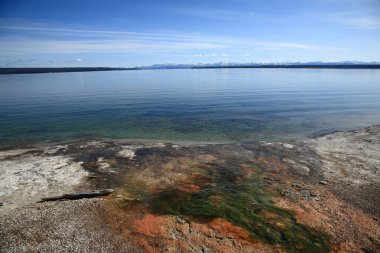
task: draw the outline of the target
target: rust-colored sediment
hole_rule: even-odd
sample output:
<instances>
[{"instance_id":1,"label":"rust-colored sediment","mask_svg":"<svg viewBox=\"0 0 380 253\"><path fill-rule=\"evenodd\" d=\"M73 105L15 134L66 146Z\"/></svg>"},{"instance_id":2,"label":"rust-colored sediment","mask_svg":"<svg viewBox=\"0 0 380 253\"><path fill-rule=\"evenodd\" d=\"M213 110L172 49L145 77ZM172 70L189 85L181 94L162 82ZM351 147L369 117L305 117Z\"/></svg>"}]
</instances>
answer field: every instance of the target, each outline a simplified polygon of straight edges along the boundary
<instances>
[{"instance_id":1,"label":"rust-colored sediment","mask_svg":"<svg viewBox=\"0 0 380 253\"><path fill-rule=\"evenodd\" d=\"M196 185L192 184L183 184L178 186L177 185L177 189L180 191L181 191L189 193L194 193L199 191L200 187Z\"/></svg>"},{"instance_id":2,"label":"rust-colored sediment","mask_svg":"<svg viewBox=\"0 0 380 253\"><path fill-rule=\"evenodd\" d=\"M280 160L280 158L274 155L261 155L257 157L257 162L262 166L271 170L276 171L274 172L279 172L288 168L288 165Z\"/></svg>"},{"instance_id":3,"label":"rust-colored sediment","mask_svg":"<svg viewBox=\"0 0 380 253\"><path fill-rule=\"evenodd\" d=\"M288 198L279 198L274 201L278 207L294 211L297 221L300 223L327 233L331 236L332 251L337 252L361 252L366 248L376 248L376 245L380 238L380 231L379 220L352 206L348 205L336 197L330 192L318 186L311 186L315 191L319 193L321 197L321 201L315 201L301 200L293 201Z\"/></svg>"},{"instance_id":4,"label":"rust-colored sediment","mask_svg":"<svg viewBox=\"0 0 380 253\"><path fill-rule=\"evenodd\" d=\"M142 206L137 207L135 206L131 209L119 208L116 204L108 207L105 218L108 223L118 233L122 235L134 244L140 246L143 251L151 253L162 252L190 252L197 251L223 252L227 253L238 252L263 252L285 252L280 247L266 244L252 238L247 231L221 218L217 218L205 223L195 221L182 217L167 215L159 215L150 213Z\"/></svg>"}]
</instances>

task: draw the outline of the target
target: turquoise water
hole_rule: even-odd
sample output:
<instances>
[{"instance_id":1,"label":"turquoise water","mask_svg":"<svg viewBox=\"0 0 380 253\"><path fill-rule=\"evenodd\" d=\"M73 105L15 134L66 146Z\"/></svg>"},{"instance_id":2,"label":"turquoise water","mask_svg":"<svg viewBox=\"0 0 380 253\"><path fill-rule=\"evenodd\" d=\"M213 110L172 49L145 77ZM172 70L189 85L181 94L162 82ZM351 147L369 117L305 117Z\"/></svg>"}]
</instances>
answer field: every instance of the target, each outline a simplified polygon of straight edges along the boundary
<instances>
[{"instance_id":1,"label":"turquoise water","mask_svg":"<svg viewBox=\"0 0 380 253\"><path fill-rule=\"evenodd\" d=\"M380 70L264 69L199 69L197 70L151 70L40 74L12 75L0 76L0 146L49 141L58 141L86 137L96 137L185 141L225 142L248 140L277 140L304 137L317 133L340 129L351 129L380 123Z\"/></svg>"}]
</instances>

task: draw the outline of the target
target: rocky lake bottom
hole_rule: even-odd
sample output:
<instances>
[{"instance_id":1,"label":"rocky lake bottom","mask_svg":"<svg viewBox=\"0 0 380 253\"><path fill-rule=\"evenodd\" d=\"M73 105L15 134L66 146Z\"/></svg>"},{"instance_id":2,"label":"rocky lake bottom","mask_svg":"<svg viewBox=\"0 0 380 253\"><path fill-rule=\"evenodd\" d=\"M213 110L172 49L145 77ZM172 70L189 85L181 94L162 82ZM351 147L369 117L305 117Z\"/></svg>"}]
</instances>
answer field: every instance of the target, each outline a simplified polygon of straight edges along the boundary
<instances>
[{"instance_id":1,"label":"rocky lake bottom","mask_svg":"<svg viewBox=\"0 0 380 253\"><path fill-rule=\"evenodd\" d=\"M67 142L38 145L15 149L3 148L0 153L0 252L223 252L380 252L380 174L380 125L358 130L336 132L310 139L286 142L247 142L223 144L201 144L142 142L101 139L84 139ZM95 189L114 189L113 193L106 197L37 203L41 198L68 193L86 191Z\"/></svg>"}]
</instances>

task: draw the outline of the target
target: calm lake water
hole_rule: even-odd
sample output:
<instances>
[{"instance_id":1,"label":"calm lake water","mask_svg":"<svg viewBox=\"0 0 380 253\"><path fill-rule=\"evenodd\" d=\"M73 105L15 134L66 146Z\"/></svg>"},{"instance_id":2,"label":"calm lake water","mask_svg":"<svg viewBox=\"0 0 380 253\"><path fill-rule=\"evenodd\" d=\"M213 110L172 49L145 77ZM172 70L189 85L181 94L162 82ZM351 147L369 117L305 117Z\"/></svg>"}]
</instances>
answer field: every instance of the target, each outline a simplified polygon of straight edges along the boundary
<instances>
[{"instance_id":1,"label":"calm lake water","mask_svg":"<svg viewBox=\"0 0 380 253\"><path fill-rule=\"evenodd\" d=\"M225 142L248 140L280 140L303 137L322 132L340 129L351 129L380 123L380 70L263 69L204 69L202 70L151 70L40 74L10 75L0 76L0 146L17 145L33 142L58 141L86 137L97 137L186 141Z\"/></svg>"}]
</instances>

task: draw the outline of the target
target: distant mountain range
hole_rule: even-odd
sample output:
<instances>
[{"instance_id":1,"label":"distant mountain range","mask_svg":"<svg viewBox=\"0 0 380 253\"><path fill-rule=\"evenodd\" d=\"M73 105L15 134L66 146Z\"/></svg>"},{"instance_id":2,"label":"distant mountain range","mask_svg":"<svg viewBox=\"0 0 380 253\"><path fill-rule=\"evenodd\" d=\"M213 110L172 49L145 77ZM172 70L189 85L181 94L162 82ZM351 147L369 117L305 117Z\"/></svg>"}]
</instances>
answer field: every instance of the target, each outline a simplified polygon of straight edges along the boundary
<instances>
[{"instance_id":1,"label":"distant mountain range","mask_svg":"<svg viewBox=\"0 0 380 253\"><path fill-rule=\"evenodd\" d=\"M380 62L373 62L351 61L329 62L313 61L315 62L290 62L268 63L257 63L253 62L247 63L223 62L213 63L205 64L207 63L187 64L158 64L147 66L137 66L136 69L189 69L193 68L197 69L202 68L380 68Z\"/></svg>"}]
</instances>

